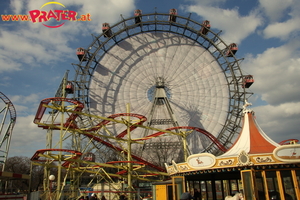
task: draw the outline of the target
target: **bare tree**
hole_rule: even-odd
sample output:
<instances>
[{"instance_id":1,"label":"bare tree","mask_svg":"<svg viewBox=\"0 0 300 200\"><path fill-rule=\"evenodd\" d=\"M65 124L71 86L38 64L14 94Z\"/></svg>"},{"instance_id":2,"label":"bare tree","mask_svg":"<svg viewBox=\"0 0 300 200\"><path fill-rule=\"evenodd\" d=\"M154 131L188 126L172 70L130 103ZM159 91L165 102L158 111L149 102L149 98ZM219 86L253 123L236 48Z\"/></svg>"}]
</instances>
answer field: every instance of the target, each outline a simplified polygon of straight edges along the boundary
<instances>
[{"instance_id":1,"label":"bare tree","mask_svg":"<svg viewBox=\"0 0 300 200\"><path fill-rule=\"evenodd\" d=\"M31 162L29 158L28 157L14 156L16 157L12 157L8 158L6 162L4 171L19 174L25 174L29 175L30 174ZM29 180L25 179L9 179L7 183L7 187L8 191L13 192L27 191L29 188ZM34 165L32 167L32 187L34 190L38 190L38 188L42 185L43 177L43 167Z\"/></svg>"},{"instance_id":2,"label":"bare tree","mask_svg":"<svg viewBox=\"0 0 300 200\"><path fill-rule=\"evenodd\" d=\"M183 153L182 146L177 146L181 143L177 142L173 142L172 138L158 138L156 141L151 143L151 147L150 145L149 148L145 149L144 155L146 154L148 158L149 161L156 165L164 168L164 163L170 164L173 159L175 162L182 161L183 159Z\"/></svg>"}]
</instances>

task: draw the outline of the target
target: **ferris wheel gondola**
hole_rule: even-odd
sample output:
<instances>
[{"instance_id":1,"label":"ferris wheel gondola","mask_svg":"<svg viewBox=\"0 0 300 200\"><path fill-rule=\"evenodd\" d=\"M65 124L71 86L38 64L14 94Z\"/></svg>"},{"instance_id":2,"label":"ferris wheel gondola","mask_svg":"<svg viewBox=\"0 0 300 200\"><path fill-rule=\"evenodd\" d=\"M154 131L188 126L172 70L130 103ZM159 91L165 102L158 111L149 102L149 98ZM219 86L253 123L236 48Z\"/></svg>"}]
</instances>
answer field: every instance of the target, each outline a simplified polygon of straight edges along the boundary
<instances>
[{"instance_id":1,"label":"ferris wheel gondola","mask_svg":"<svg viewBox=\"0 0 300 200\"><path fill-rule=\"evenodd\" d=\"M137 24L141 22L142 21L142 17L141 14L142 16L142 11L139 9L138 9L134 11L135 19L135 23Z\"/></svg>"},{"instance_id":2,"label":"ferris wheel gondola","mask_svg":"<svg viewBox=\"0 0 300 200\"><path fill-rule=\"evenodd\" d=\"M226 50L225 56L226 55L228 57L233 57L236 53L238 51L238 47L236 43L231 43Z\"/></svg>"},{"instance_id":3,"label":"ferris wheel gondola","mask_svg":"<svg viewBox=\"0 0 300 200\"><path fill-rule=\"evenodd\" d=\"M102 25L102 29L104 37L109 37L107 38L111 37L112 33L109 23L103 23Z\"/></svg>"},{"instance_id":4,"label":"ferris wheel gondola","mask_svg":"<svg viewBox=\"0 0 300 200\"><path fill-rule=\"evenodd\" d=\"M207 34L209 29L210 29L211 26L209 21L208 20L204 20L206 21L203 21L202 26L200 30L200 33L204 35L206 35Z\"/></svg>"},{"instance_id":5,"label":"ferris wheel gondola","mask_svg":"<svg viewBox=\"0 0 300 200\"><path fill-rule=\"evenodd\" d=\"M176 22L177 9L170 9L169 14L170 14L169 17L169 21L172 22Z\"/></svg>"}]
</instances>

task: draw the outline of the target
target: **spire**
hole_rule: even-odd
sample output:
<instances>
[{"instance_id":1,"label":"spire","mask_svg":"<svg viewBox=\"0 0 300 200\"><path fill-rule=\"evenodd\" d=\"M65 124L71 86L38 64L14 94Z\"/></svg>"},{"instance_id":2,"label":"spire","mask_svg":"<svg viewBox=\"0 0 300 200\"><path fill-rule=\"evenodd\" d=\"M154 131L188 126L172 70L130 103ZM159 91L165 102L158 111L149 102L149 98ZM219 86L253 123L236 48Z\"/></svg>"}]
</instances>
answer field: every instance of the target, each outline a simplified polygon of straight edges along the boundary
<instances>
[{"instance_id":1,"label":"spire","mask_svg":"<svg viewBox=\"0 0 300 200\"><path fill-rule=\"evenodd\" d=\"M248 107L252 105L251 103L247 102L247 100L246 99L243 109L244 116L243 117L243 126L238 138L231 148L225 153L219 157L226 157L239 155L242 150L248 154L259 154L272 153L275 148L280 145L275 142L270 138L266 135L257 123L255 118L254 115L254 111L248 108Z\"/></svg>"}]
</instances>

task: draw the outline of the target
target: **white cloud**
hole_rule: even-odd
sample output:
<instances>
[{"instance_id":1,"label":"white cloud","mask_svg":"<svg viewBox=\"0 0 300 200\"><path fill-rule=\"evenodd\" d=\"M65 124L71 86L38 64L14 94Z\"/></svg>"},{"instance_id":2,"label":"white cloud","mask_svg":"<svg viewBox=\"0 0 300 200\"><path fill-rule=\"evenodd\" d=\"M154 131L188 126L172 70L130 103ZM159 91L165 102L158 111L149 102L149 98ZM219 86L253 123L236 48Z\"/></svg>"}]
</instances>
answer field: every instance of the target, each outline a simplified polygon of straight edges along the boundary
<instances>
[{"instance_id":1,"label":"white cloud","mask_svg":"<svg viewBox=\"0 0 300 200\"><path fill-rule=\"evenodd\" d=\"M276 21L281 19L285 14L287 8L294 5L297 1L295 0L283 0L285 1L279 0L259 0L260 5L263 9L264 10L267 17L272 21Z\"/></svg>"},{"instance_id":2,"label":"white cloud","mask_svg":"<svg viewBox=\"0 0 300 200\"><path fill-rule=\"evenodd\" d=\"M21 69L22 64L10 58L9 52L5 52L1 47L1 45L0 44L0 49L2 53L1 55L0 53L0 63L3 63L0 66L0 73L4 72L5 71L9 72L10 71L22 70ZM1 40L1 35L0 38Z\"/></svg>"},{"instance_id":3,"label":"white cloud","mask_svg":"<svg viewBox=\"0 0 300 200\"><path fill-rule=\"evenodd\" d=\"M290 36L291 37L294 37L294 35L299 35L300 27L299 29L300 12L299 14L300 5L300 1L296 0L289 0L285 1L277 0L260 0L260 6L264 12L266 16L270 19L271 23L267 26L263 32L264 36L267 38L278 38L282 40L288 40Z\"/></svg>"},{"instance_id":4,"label":"white cloud","mask_svg":"<svg viewBox=\"0 0 300 200\"><path fill-rule=\"evenodd\" d=\"M11 0L10 2L10 6L13 12L14 13L8 13L11 14L22 14L22 12L24 8L25 3L26 3L25 1L15 0Z\"/></svg>"},{"instance_id":5,"label":"white cloud","mask_svg":"<svg viewBox=\"0 0 300 200\"><path fill-rule=\"evenodd\" d=\"M291 36L292 33L296 31L300 31L299 20L300 22L300 17L298 18L293 18L284 22L277 22L269 25L265 28L263 32L265 37L267 38L271 38L273 37L277 38L284 39L284 40Z\"/></svg>"},{"instance_id":6,"label":"white cloud","mask_svg":"<svg viewBox=\"0 0 300 200\"><path fill-rule=\"evenodd\" d=\"M300 114L300 101L295 103L284 103L280 105L276 106L267 105L265 106L258 106L253 109L255 112L257 117L257 121L263 130L267 130L266 134L274 140L278 142L289 139L299 139L299 134L300 126L299 122Z\"/></svg>"},{"instance_id":7,"label":"white cloud","mask_svg":"<svg viewBox=\"0 0 300 200\"><path fill-rule=\"evenodd\" d=\"M227 1L225 0L202 0L201 3L202 6L211 6L218 7L218 6L223 4ZM200 4L200 2L196 0L186 0L192 2L194 3L192 4L198 4L196 3Z\"/></svg>"},{"instance_id":8,"label":"white cloud","mask_svg":"<svg viewBox=\"0 0 300 200\"><path fill-rule=\"evenodd\" d=\"M270 48L261 54L257 55L255 58L251 57L246 58L243 65L250 73L254 75L255 83L251 87L255 94L260 94L262 99L263 100L272 105L277 105L282 103L293 102L298 102L300 99L300 88L299 86L300 82L299 78L300 70L299 66L300 64L300 60L299 56L300 46L299 42L296 40L288 44L275 48Z\"/></svg>"},{"instance_id":9,"label":"white cloud","mask_svg":"<svg viewBox=\"0 0 300 200\"><path fill-rule=\"evenodd\" d=\"M0 66L0 72L6 71L19 70L27 70L22 67L25 63L31 66L40 66L44 64L49 64L55 62L60 59L69 56L72 49L67 46L67 37L58 35L54 37L54 35L51 37L49 32L29 30L22 25L20 31L0 30L0 41L1 39L0 49L2 49L2 53L0 59L6 64Z\"/></svg>"},{"instance_id":10,"label":"white cloud","mask_svg":"<svg viewBox=\"0 0 300 200\"><path fill-rule=\"evenodd\" d=\"M13 102L17 104L23 104L34 103L38 102L39 96L38 94L31 94L27 96L17 95L10 97L11 102Z\"/></svg>"},{"instance_id":11,"label":"white cloud","mask_svg":"<svg viewBox=\"0 0 300 200\"><path fill-rule=\"evenodd\" d=\"M34 116L33 115L29 115L25 117L17 117L17 120L13 131L10 148L9 155L9 157L22 155L25 156L30 157L34 154L36 150L45 148L46 138L46 132L33 123Z\"/></svg>"},{"instance_id":12,"label":"white cloud","mask_svg":"<svg viewBox=\"0 0 300 200\"><path fill-rule=\"evenodd\" d=\"M210 21L212 28L216 27L223 31L222 38L227 43L241 43L241 41L251 34L254 33L258 26L262 25L262 19L256 10L251 11L248 16L240 16L238 8L228 9L224 9L216 7L213 7L209 5L202 4L200 1L197 5L194 5L183 7L187 12L194 12L206 19Z\"/></svg>"}]
</instances>

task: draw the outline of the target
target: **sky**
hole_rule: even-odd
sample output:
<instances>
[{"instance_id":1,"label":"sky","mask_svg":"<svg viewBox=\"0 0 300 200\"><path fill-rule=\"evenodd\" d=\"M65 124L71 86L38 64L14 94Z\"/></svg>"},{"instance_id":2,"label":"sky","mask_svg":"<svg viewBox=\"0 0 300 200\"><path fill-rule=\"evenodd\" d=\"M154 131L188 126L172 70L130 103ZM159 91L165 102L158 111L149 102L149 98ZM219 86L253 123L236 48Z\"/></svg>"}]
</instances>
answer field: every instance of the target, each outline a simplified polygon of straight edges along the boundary
<instances>
[{"instance_id":1,"label":"sky","mask_svg":"<svg viewBox=\"0 0 300 200\"><path fill-rule=\"evenodd\" d=\"M113 24L124 18L132 17L135 9L141 9L143 13L168 13L170 8L176 8L179 15L188 17L191 12L191 19L198 21L209 20L214 30L222 30L221 37L228 44L233 42L238 44L239 49L235 56L239 58L244 58L240 66L244 74L250 74L254 76L255 82L249 90L254 93L248 100L252 105L258 123L266 134L275 141L279 142L288 139L300 139L300 76L300 0L294 0L175 0L171 1L163 0L61 0L56 2L63 4L67 9L75 11L82 15L90 14L91 21L73 22L67 22L59 28L49 28L39 23L0 20L0 91L6 95L15 106L17 113L17 121L13 133L8 157L17 156L24 156L31 157L36 150L45 148L46 132L33 123L34 116L41 100L46 98L53 97L66 70L70 70L68 78L73 79L75 71L71 63L79 63L75 53L77 47L88 47L92 42L92 36L101 34L101 26L105 21ZM0 15L28 14L32 10L36 10L49 1L43 0L7 0L0 2ZM56 4L50 4L53 8L62 8Z\"/></svg>"}]
</instances>

